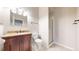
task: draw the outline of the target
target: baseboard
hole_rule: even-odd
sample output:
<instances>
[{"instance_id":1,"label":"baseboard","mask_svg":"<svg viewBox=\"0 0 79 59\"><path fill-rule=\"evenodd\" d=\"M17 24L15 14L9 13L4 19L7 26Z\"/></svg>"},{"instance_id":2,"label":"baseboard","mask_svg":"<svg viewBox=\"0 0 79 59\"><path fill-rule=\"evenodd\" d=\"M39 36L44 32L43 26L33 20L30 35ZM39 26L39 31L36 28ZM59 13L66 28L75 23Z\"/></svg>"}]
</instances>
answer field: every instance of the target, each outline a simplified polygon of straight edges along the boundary
<instances>
[{"instance_id":1,"label":"baseboard","mask_svg":"<svg viewBox=\"0 0 79 59\"><path fill-rule=\"evenodd\" d=\"M51 47L54 43L53 41L50 45L49 43L49 47Z\"/></svg>"},{"instance_id":2,"label":"baseboard","mask_svg":"<svg viewBox=\"0 0 79 59\"><path fill-rule=\"evenodd\" d=\"M57 42L53 42L56 44L63 47L68 49L72 51L74 51L74 49L63 44Z\"/></svg>"}]
</instances>

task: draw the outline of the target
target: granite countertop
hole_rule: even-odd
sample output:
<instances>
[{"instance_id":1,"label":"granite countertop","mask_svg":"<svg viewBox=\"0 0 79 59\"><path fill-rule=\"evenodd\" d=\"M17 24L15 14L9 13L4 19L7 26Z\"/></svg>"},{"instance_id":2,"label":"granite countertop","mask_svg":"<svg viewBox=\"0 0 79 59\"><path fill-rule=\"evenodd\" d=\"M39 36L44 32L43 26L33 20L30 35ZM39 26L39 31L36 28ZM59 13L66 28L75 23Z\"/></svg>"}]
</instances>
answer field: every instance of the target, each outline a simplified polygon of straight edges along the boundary
<instances>
[{"instance_id":1,"label":"granite countertop","mask_svg":"<svg viewBox=\"0 0 79 59\"><path fill-rule=\"evenodd\" d=\"M8 37L17 36L21 35L32 34L31 32L22 32L20 33L7 33L2 36L3 37Z\"/></svg>"}]
</instances>

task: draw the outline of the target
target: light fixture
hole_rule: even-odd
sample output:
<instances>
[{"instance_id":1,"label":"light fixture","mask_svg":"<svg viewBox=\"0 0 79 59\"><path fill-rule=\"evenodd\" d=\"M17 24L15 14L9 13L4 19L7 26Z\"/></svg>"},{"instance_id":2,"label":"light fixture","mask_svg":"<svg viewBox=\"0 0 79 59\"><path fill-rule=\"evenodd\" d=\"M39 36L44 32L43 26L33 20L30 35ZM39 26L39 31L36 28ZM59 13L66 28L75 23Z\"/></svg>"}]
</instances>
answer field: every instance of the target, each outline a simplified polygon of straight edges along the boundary
<instances>
[{"instance_id":1,"label":"light fixture","mask_svg":"<svg viewBox=\"0 0 79 59\"><path fill-rule=\"evenodd\" d=\"M13 13L17 13L17 8L10 8L10 9L12 12Z\"/></svg>"},{"instance_id":2,"label":"light fixture","mask_svg":"<svg viewBox=\"0 0 79 59\"><path fill-rule=\"evenodd\" d=\"M17 11L19 15L22 15L23 13L23 9L19 8L18 7Z\"/></svg>"},{"instance_id":3,"label":"light fixture","mask_svg":"<svg viewBox=\"0 0 79 59\"><path fill-rule=\"evenodd\" d=\"M19 14L17 15L27 16L27 12L21 8L10 8L12 13Z\"/></svg>"},{"instance_id":4,"label":"light fixture","mask_svg":"<svg viewBox=\"0 0 79 59\"><path fill-rule=\"evenodd\" d=\"M27 12L25 11L24 10L23 16L27 16Z\"/></svg>"}]
</instances>

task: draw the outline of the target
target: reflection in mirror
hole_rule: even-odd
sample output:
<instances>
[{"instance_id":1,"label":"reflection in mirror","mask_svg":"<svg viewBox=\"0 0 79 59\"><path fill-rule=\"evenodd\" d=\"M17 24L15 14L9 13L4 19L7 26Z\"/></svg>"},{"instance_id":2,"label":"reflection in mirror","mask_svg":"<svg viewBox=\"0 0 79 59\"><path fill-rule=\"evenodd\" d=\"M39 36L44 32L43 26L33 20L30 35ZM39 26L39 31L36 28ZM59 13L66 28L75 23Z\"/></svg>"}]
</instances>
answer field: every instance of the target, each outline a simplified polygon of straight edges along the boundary
<instances>
[{"instance_id":1,"label":"reflection in mirror","mask_svg":"<svg viewBox=\"0 0 79 59\"><path fill-rule=\"evenodd\" d=\"M25 10L22 8L13 8L15 9L11 9L10 12L10 25L13 26L23 26L27 25L27 18Z\"/></svg>"},{"instance_id":2,"label":"reflection in mirror","mask_svg":"<svg viewBox=\"0 0 79 59\"><path fill-rule=\"evenodd\" d=\"M15 19L14 22L16 26L22 26L22 22L23 23L21 20Z\"/></svg>"}]
</instances>

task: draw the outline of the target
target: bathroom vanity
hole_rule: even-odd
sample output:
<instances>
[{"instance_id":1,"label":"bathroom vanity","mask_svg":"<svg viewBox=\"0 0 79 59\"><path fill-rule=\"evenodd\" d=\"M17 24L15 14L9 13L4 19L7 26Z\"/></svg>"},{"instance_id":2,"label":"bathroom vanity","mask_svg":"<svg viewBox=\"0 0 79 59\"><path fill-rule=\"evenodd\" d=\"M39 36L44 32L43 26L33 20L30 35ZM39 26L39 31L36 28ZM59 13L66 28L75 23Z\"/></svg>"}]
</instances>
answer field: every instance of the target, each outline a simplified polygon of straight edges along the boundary
<instances>
[{"instance_id":1,"label":"bathroom vanity","mask_svg":"<svg viewBox=\"0 0 79 59\"><path fill-rule=\"evenodd\" d=\"M19 11L21 8L14 8L15 9L16 13L14 13L12 9L8 11L8 8L6 9L6 8L4 8L3 13L4 11L7 13L8 12L8 14L6 14L6 16L5 16L5 22L9 22L4 24L3 22L5 28L4 28L5 30L4 30L4 35L0 37L2 37L2 39L4 39L5 40L5 43L4 43L4 51L31 51L31 36L32 35L31 32L29 32L27 27L27 16L25 16L23 14L25 10L22 8L22 10L23 11L22 14L19 14ZM8 17L8 20L6 21L7 18L6 18L6 16ZM8 24L9 26L6 26ZM5 11L5 10L7 10ZM7 11L7 12L6 11ZM9 14L9 15L8 14ZM3 15L4 16L4 15ZM8 16L7 16L8 15ZM4 20L4 19L3 19Z\"/></svg>"},{"instance_id":2,"label":"bathroom vanity","mask_svg":"<svg viewBox=\"0 0 79 59\"><path fill-rule=\"evenodd\" d=\"M23 33L9 33L2 36L4 37L1 37L5 40L4 47L4 51L31 51L31 33L29 32L25 32Z\"/></svg>"}]
</instances>

